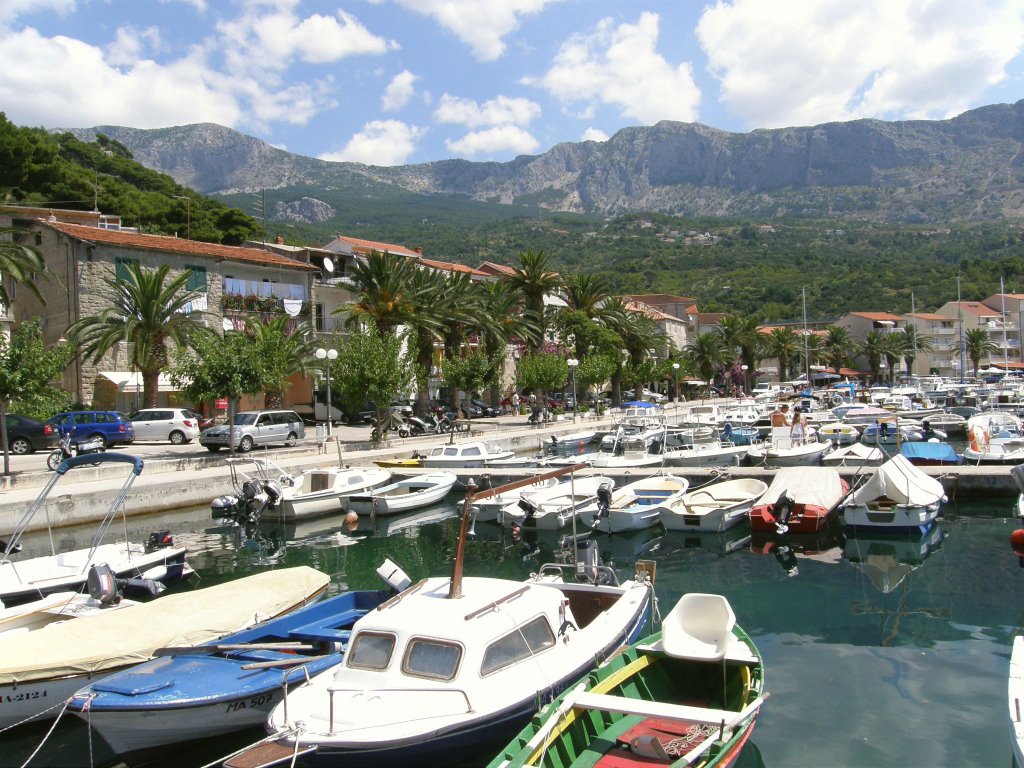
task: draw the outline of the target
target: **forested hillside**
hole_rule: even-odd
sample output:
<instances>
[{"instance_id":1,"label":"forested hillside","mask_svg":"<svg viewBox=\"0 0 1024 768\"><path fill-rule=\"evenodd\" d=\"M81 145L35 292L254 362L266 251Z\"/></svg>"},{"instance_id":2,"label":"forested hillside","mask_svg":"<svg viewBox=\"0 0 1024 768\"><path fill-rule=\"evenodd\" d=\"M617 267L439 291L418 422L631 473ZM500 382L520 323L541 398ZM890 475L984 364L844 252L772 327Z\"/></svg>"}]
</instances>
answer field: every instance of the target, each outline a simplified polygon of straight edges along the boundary
<instances>
[{"instance_id":1,"label":"forested hillside","mask_svg":"<svg viewBox=\"0 0 1024 768\"><path fill-rule=\"evenodd\" d=\"M149 233L185 236L204 241L236 244L258 235L261 229L255 220L238 210L179 185L168 176L149 169L134 160L129 150L117 141L99 135L96 142L85 143L69 133L53 134L43 130L15 126L0 112L0 196L5 203L83 210L97 210L121 216L123 223Z\"/></svg>"}]
</instances>

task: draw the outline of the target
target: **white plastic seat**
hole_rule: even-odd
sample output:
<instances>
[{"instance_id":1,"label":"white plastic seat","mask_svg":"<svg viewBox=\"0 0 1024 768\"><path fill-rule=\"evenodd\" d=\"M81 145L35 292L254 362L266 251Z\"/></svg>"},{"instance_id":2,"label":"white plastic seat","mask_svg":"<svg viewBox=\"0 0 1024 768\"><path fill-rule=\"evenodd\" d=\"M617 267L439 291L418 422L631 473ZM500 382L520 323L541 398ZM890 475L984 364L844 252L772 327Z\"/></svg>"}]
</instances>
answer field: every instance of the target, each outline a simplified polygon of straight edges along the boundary
<instances>
[{"instance_id":1,"label":"white plastic seat","mask_svg":"<svg viewBox=\"0 0 1024 768\"><path fill-rule=\"evenodd\" d=\"M662 650L672 657L700 660L720 660L725 658L735 622L735 615L728 600L723 595L702 593L688 593L681 597L675 606L662 623Z\"/></svg>"}]
</instances>

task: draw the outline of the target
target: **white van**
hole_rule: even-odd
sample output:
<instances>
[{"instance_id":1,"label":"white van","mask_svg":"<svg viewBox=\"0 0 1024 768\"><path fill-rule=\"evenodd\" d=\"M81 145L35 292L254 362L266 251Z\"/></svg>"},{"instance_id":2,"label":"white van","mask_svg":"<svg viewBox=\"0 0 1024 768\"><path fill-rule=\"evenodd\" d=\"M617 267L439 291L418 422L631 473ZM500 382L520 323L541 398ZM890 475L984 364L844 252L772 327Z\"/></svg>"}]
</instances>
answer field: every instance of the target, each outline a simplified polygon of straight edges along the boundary
<instances>
[{"instance_id":1,"label":"white van","mask_svg":"<svg viewBox=\"0 0 1024 768\"><path fill-rule=\"evenodd\" d=\"M305 437L304 425L300 417L294 411L286 410L241 411L235 415L234 444L243 452L249 452L254 446L274 444L294 445L298 440ZM230 434L230 425L220 425L203 431L199 438L200 444L213 452L229 446Z\"/></svg>"}]
</instances>

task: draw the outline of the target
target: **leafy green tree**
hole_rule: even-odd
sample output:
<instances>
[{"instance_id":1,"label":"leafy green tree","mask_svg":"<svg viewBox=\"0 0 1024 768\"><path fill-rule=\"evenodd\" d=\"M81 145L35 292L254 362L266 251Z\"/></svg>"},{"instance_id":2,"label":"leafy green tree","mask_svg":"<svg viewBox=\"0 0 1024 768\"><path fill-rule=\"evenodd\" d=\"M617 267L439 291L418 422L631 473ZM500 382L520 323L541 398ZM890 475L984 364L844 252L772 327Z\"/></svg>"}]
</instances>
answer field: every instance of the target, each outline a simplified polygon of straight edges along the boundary
<instances>
[{"instance_id":1,"label":"leafy green tree","mask_svg":"<svg viewBox=\"0 0 1024 768\"><path fill-rule=\"evenodd\" d=\"M35 248L20 244L9 238L17 233L16 228L0 228L0 273L22 287L27 289L45 306L45 302L36 284L37 280L48 279L44 258ZM6 307L11 306L11 300L3 281L0 279L0 303Z\"/></svg>"},{"instance_id":2,"label":"leafy green tree","mask_svg":"<svg viewBox=\"0 0 1024 768\"><path fill-rule=\"evenodd\" d=\"M466 393L467 398L472 398L474 393L482 391L488 381L488 377L493 375L493 369L490 359L482 352L476 351L463 357L444 358L441 365L441 372L444 379L453 393L453 397L457 400L457 394L460 389Z\"/></svg>"},{"instance_id":3,"label":"leafy green tree","mask_svg":"<svg viewBox=\"0 0 1024 768\"><path fill-rule=\"evenodd\" d=\"M170 267L164 264L154 270L145 269L136 263L128 263L126 277L108 278L105 282L111 288L110 306L96 315L82 318L68 328L68 338L80 348L83 356L97 363L120 341L132 343L132 364L142 374L144 407L157 406L159 374L168 367L171 346L182 349L193 347L201 337L209 335L210 331L193 319L199 313L185 314L182 310L199 293L185 289L191 271L187 270L169 280Z\"/></svg>"},{"instance_id":4,"label":"leafy green tree","mask_svg":"<svg viewBox=\"0 0 1024 768\"><path fill-rule=\"evenodd\" d=\"M289 332L288 326L292 319L287 316L279 316L263 321L251 318L246 321L246 328L253 341L253 351L263 371L264 379L265 404L267 408L278 409L283 408L283 392L290 384L289 380L294 374L305 374L315 345L305 340L312 337L312 330L308 323L301 323Z\"/></svg>"},{"instance_id":5,"label":"leafy green tree","mask_svg":"<svg viewBox=\"0 0 1024 768\"><path fill-rule=\"evenodd\" d=\"M347 313L346 324L351 327L372 323L381 334L393 336L400 325L405 325L413 320L416 309L414 276L417 269L414 261L407 257L373 251L367 256L365 261L357 260L350 271L359 286L358 300L353 304L340 308L334 314Z\"/></svg>"},{"instance_id":6,"label":"leafy green tree","mask_svg":"<svg viewBox=\"0 0 1024 768\"><path fill-rule=\"evenodd\" d=\"M735 315L728 315L719 321L718 327L723 336L726 347L738 350L740 363L747 366L746 372L741 371L743 382L744 390L749 392L752 388L752 382L760 356L762 342L758 319L753 316L742 317Z\"/></svg>"},{"instance_id":7,"label":"leafy green tree","mask_svg":"<svg viewBox=\"0 0 1024 768\"><path fill-rule=\"evenodd\" d=\"M762 339L762 353L767 358L774 358L778 360L780 381L785 381L791 378L790 365L792 361L796 359L801 350L801 340L793 329L789 327L777 327L770 330Z\"/></svg>"},{"instance_id":8,"label":"leafy green tree","mask_svg":"<svg viewBox=\"0 0 1024 768\"><path fill-rule=\"evenodd\" d=\"M4 475L10 475L9 447L6 417L14 403L25 405L22 414L38 418L46 418L54 412L43 409L71 398L51 382L57 379L71 358L71 348L65 344L58 345L51 349L45 347L42 340L42 332L38 321L32 321L21 325L12 332L10 340L0 334L0 442L4 455ZM40 409L33 411L33 405Z\"/></svg>"},{"instance_id":9,"label":"leafy green tree","mask_svg":"<svg viewBox=\"0 0 1024 768\"><path fill-rule=\"evenodd\" d=\"M382 429L391 402L401 394L408 391L414 380L414 363L403 354L402 339L381 332L371 325L366 328L337 341L338 357L331 365L332 383L336 387L343 405L351 413L367 400L374 402L376 421L372 434L373 442L380 442L384 435Z\"/></svg>"},{"instance_id":10,"label":"leafy green tree","mask_svg":"<svg viewBox=\"0 0 1024 768\"><path fill-rule=\"evenodd\" d=\"M684 350L684 355L688 360L691 367L699 373L700 377L710 385L713 381L717 373L730 363L735 357L734 352L726 348L722 335L716 331L710 331L701 334L689 340Z\"/></svg>"},{"instance_id":11,"label":"leafy green tree","mask_svg":"<svg viewBox=\"0 0 1024 768\"><path fill-rule=\"evenodd\" d=\"M533 391L542 403L548 392L561 388L565 383L568 377L568 366L565 358L560 355L543 352L527 353L518 361L517 370L517 383L520 389Z\"/></svg>"},{"instance_id":12,"label":"leafy green tree","mask_svg":"<svg viewBox=\"0 0 1024 768\"><path fill-rule=\"evenodd\" d=\"M586 400L586 396L592 388L608 382L614 374L617 367L617 362L613 357L600 353L594 353L580 359L576 372L576 378L578 390L578 395L582 400Z\"/></svg>"},{"instance_id":13,"label":"leafy green tree","mask_svg":"<svg viewBox=\"0 0 1024 768\"><path fill-rule=\"evenodd\" d=\"M981 359L999 350L999 346L990 338L987 328L980 327L966 330L963 335L966 353L973 365L975 375L977 377Z\"/></svg>"},{"instance_id":14,"label":"leafy green tree","mask_svg":"<svg viewBox=\"0 0 1024 768\"><path fill-rule=\"evenodd\" d=\"M506 351L509 344L516 339L522 340L538 338L541 333L533 318L520 312L520 300L518 294L506 282L492 282L483 284L480 300L483 317L489 318L489 322L480 329L481 342L485 353L492 364L492 372L487 379L493 384L490 404L494 407L498 407L500 399L500 377L506 361Z\"/></svg>"},{"instance_id":15,"label":"leafy green tree","mask_svg":"<svg viewBox=\"0 0 1024 768\"><path fill-rule=\"evenodd\" d=\"M186 399L196 402L211 400L223 397L228 399L228 418L230 445L235 446L235 416L239 401L243 394L254 395L262 391L265 380L265 371L254 351L255 341L244 333L229 331L221 338L212 333L198 335L192 341L193 354L182 348L178 350L176 364L170 371L170 377Z\"/></svg>"}]
</instances>

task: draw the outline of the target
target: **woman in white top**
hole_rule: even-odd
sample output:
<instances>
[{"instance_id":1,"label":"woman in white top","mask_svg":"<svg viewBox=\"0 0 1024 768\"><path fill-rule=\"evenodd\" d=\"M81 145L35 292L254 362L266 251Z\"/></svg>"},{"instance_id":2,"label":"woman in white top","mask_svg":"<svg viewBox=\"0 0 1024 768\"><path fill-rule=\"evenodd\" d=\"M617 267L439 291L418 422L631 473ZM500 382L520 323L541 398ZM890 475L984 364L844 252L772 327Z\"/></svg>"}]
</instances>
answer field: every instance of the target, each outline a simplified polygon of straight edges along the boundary
<instances>
[{"instance_id":1,"label":"woman in white top","mask_svg":"<svg viewBox=\"0 0 1024 768\"><path fill-rule=\"evenodd\" d=\"M806 418L802 412L802 410L799 406L794 409L790 431L791 440L793 445L802 445L804 441L806 428Z\"/></svg>"}]
</instances>

